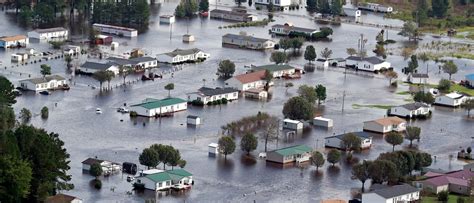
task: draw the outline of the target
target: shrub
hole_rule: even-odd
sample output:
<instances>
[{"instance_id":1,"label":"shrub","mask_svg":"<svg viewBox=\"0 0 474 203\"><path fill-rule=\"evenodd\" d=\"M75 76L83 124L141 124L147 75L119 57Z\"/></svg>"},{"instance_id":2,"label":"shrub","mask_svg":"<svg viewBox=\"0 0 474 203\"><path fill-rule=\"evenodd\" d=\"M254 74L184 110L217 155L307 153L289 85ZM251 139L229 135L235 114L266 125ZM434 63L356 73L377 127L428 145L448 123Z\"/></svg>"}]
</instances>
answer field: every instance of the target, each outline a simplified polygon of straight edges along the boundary
<instances>
[{"instance_id":1,"label":"shrub","mask_svg":"<svg viewBox=\"0 0 474 203\"><path fill-rule=\"evenodd\" d=\"M207 105L213 105L213 102L209 101L208 103L207 101Z\"/></svg>"},{"instance_id":2,"label":"shrub","mask_svg":"<svg viewBox=\"0 0 474 203\"><path fill-rule=\"evenodd\" d=\"M450 90L451 86L451 81L445 79L441 79L438 85L438 89L442 92L448 92Z\"/></svg>"},{"instance_id":3,"label":"shrub","mask_svg":"<svg viewBox=\"0 0 474 203\"><path fill-rule=\"evenodd\" d=\"M222 103L222 100L216 100L216 104L219 105L223 104Z\"/></svg>"},{"instance_id":4,"label":"shrub","mask_svg":"<svg viewBox=\"0 0 474 203\"><path fill-rule=\"evenodd\" d=\"M228 102L229 101L225 98L222 99L222 104L227 104Z\"/></svg>"},{"instance_id":5,"label":"shrub","mask_svg":"<svg viewBox=\"0 0 474 203\"><path fill-rule=\"evenodd\" d=\"M218 103L216 100L214 101L212 101L212 105L217 105Z\"/></svg>"},{"instance_id":6,"label":"shrub","mask_svg":"<svg viewBox=\"0 0 474 203\"><path fill-rule=\"evenodd\" d=\"M449 198L449 194L448 191L442 191L438 193L438 195L437 199L440 201L447 202Z\"/></svg>"},{"instance_id":7,"label":"shrub","mask_svg":"<svg viewBox=\"0 0 474 203\"><path fill-rule=\"evenodd\" d=\"M101 180L94 180L94 188L98 189L99 191L101 189L102 185L102 184Z\"/></svg>"},{"instance_id":8,"label":"shrub","mask_svg":"<svg viewBox=\"0 0 474 203\"><path fill-rule=\"evenodd\" d=\"M138 116L137 112L133 111L130 111L130 117L137 117Z\"/></svg>"},{"instance_id":9,"label":"shrub","mask_svg":"<svg viewBox=\"0 0 474 203\"><path fill-rule=\"evenodd\" d=\"M193 100L191 103L192 105L197 106L204 106L204 103L202 101L198 100Z\"/></svg>"},{"instance_id":10,"label":"shrub","mask_svg":"<svg viewBox=\"0 0 474 203\"><path fill-rule=\"evenodd\" d=\"M49 117L49 110L45 105L41 110L41 118L46 119Z\"/></svg>"}]
</instances>

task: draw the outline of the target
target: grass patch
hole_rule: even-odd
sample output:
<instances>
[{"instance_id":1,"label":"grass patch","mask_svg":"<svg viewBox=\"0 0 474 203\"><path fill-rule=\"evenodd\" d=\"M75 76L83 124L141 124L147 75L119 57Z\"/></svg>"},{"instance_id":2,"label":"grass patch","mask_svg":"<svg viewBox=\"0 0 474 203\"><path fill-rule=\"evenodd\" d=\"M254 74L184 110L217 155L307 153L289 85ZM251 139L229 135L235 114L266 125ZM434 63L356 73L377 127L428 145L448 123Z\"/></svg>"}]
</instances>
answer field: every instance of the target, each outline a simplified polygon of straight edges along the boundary
<instances>
[{"instance_id":1,"label":"grass patch","mask_svg":"<svg viewBox=\"0 0 474 203\"><path fill-rule=\"evenodd\" d=\"M408 102L413 102L415 101L411 98L406 98L408 99L404 99L403 101Z\"/></svg>"},{"instance_id":2,"label":"grass patch","mask_svg":"<svg viewBox=\"0 0 474 203\"><path fill-rule=\"evenodd\" d=\"M449 194L448 202L446 203L457 203L457 200L459 196L464 197L466 203L470 202L474 202L474 198L472 197L460 196L462 195ZM421 203L441 203L441 201L439 201L438 202L437 197L427 196L422 196L422 198Z\"/></svg>"},{"instance_id":3,"label":"grass patch","mask_svg":"<svg viewBox=\"0 0 474 203\"><path fill-rule=\"evenodd\" d=\"M412 94L408 91L401 91L403 92L398 92L395 94L402 95L408 95Z\"/></svg>"},{"instance_id":4,"label":"grass patch","mask_svg":"<svg viewBox=\"0 0 474 203\"><path fill-rule=\"evenodd\" d=\"M474 96L474 89L470 89L465 87L458 84L453 84L450 89L450 91L456 91L461 93L468 94L470 96Z\"/></svg>"},{"instance_id":5,"label":"grass patch","mask_svg":"<svg viewBox=\"0 0 474 203\"><path fill-rule=\"evenodd\" d=\"M371 108L375 108L382 109L386 110L391 108L392 107L394 106L390 105L382 105L372 104L364 105L358 104L354 104L351 106L355 109L364 108L362 107Z\"/></svg>"}]
</instances>

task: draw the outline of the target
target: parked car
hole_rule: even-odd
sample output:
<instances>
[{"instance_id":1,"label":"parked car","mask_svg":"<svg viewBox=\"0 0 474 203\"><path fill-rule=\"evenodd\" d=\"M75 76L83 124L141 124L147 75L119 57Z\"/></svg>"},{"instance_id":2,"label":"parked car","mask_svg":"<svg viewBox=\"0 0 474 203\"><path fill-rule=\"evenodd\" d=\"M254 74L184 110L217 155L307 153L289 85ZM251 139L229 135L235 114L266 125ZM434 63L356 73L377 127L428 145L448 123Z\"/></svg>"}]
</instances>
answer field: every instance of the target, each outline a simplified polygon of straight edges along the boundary
<instances>
[{"instance_id":1,"label":"parked car","mask_svg":"<svg viewBox=\"0 0 474 203\"><path fill-rule=\"evenodd\" d=\"M46 95L50 95L50 92L48 91L42 91L40 92L39 93L39 94Z\"/></svg>"},{"instance_id":2,"label":"parked car","mask_svg":"<svg viewBox=\"0 0 474 203\"><path fill-rule=\"evenodd\" d=\"M96 108L96 114L102 114L102 112L100 108Z\"/></svg>"},{"instance_id":3,"label":"parked car","mask_svg":"<svg viewBox=\"0 0 474 203\"><path fill-rule=\"evenodd\" d=\"M22 92L16 89L14 90L13 91L14 95L17 96L21 96L22 94Z\"/></svg>"}]
</instances>

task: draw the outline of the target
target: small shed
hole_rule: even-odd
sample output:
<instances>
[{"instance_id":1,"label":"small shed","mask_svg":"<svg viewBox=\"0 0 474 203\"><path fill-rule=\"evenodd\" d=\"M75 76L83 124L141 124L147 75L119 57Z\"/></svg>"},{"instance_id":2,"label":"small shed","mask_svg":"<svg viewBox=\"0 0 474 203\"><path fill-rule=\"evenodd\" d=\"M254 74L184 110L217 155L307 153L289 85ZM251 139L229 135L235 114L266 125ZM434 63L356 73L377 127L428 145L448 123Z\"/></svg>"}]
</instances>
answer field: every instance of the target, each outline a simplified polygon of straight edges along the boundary
<instances>
[{"instance_id":1,"label":"small shed","mask_svg":"<svg viewBox=\"0 0 474 203\"><path fill-rule=\"evenodd\" d=\"M215 155L219 154L219 147L217 143L210 143L208 146L208 152L209 156L217 156Z\"/></svg>"},{"instance_id":2,"label":"small shed","mask_svg":"<svg viewBox=\"0 0 474 203\"><path fill-rule=\"evenodd\" d=\"M23 61L23 56L18 54L11 54L11 61L15 62L19 62Z\"/></svg>"},{"instance_id":3,"label":"small shed","mask_svg":"<svg viewBox=\"0 0 474 203\"><path fill-rule=\"evenodd\" d=\"M114 49L118 48L119 47L119 43L117 42L111 42L111 48Z\"/></svg>"},{"instance_id":4,"label":"small shed","mask_svg":"<svg viewBox=\"0 0 474 203\"><path fill-rule=\"evenodd\" d=\"M268 97L268 92L264 90L258 89L250 89L246 90L244 94L246 96L244 97L258 99L263 99Z\"/></svg>"},{"instance_id":5,"label":"small shed","mask_svg":"<svg viewBox=\"0 0 474 203\"><path fill-rule=\"evenodd\" d=\"M129 162L124 162L122 165L123 172L134 175L137 173L137 165L133 163Z\"/></svg>"},{"instance_id":6,"label":"small shed","mask_svg":"<svg viewBox=\"0 0 474 203\"><path fill-rule=\"evenodd\" d=\"M183 38L183 42L194 42L195 40L195 39L194 35L186 34L184 34L182 40Z\"/></svg>"},{"instance_id":7,"label":"small shed","mask_svg":"<svg viewBox=\"0 0 474 203\"><path fill-rule=\"evenodd\" d=\"M297 120L285 119L283 121L283 128L294 130L300 130L304 128L302 127L304 127L302 122Z\"/></svg>"},{"instance_id":8,"label":"small shed","mask_svg":"<svg viewBox=\"0 0 474 203\"><path fill-rule=\"evenodd\" d=\"M197 116L192 115L188 115L187 118L187 124L190 125L200 125L201 123L201 118Z\"/></svg>"},{"instance_id":9,"label":"small shed","mask_svg":"<svg viewBox=\"0 0 474 203\"><path fill-rule=\"evenodd\" d=\"M333 120L331 119L325 118L318 116L320 117L315 117L313 120L313 125L316 126L324 127L329 128L333 127Z\"/></svg>"},{"instance_id":10,"label":"small shed","mask_svg":"<svg viewBox=\"0 0 474 203\"><path fill-rule=\"evenodd\" d=\"M159 21L160 19L160 23L169 24L173 24L175 21L175 16L173 15L161 15Z\"/></svg>"}]
</instances>

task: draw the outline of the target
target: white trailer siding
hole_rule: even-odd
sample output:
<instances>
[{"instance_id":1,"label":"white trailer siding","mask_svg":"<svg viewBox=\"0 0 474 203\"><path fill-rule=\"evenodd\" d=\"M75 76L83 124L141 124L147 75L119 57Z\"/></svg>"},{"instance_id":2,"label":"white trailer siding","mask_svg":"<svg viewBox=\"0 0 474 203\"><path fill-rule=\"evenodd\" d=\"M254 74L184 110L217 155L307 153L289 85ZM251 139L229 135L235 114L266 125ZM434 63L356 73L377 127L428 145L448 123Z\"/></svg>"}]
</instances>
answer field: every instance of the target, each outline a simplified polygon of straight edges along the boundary
<instances>
[{"instance_id":1,"label":"white trailer siding","mask_svg":"<svg viewBox=\"0 0 474 203\"><path fill-rule=\"evenodd\" d=\"M138 36L138 32L136 29L123 27L110 25L101 24L95 23L92 28L98 31L104 33L112 34L120 36L129 37L136 37Z\"/></svg>"},{"instance_id":2,"label":"white trailer siding","mask_svg":"<svg viewBox=\"0 0 474 203\"><path fill-rule=\"evenodd\" d=\"M321 117L315 117L313 120L313 125L317 126L324 127L328 128L333 127L333 120L331 119L329 119Z\"/></svg>"}]
</instances>

